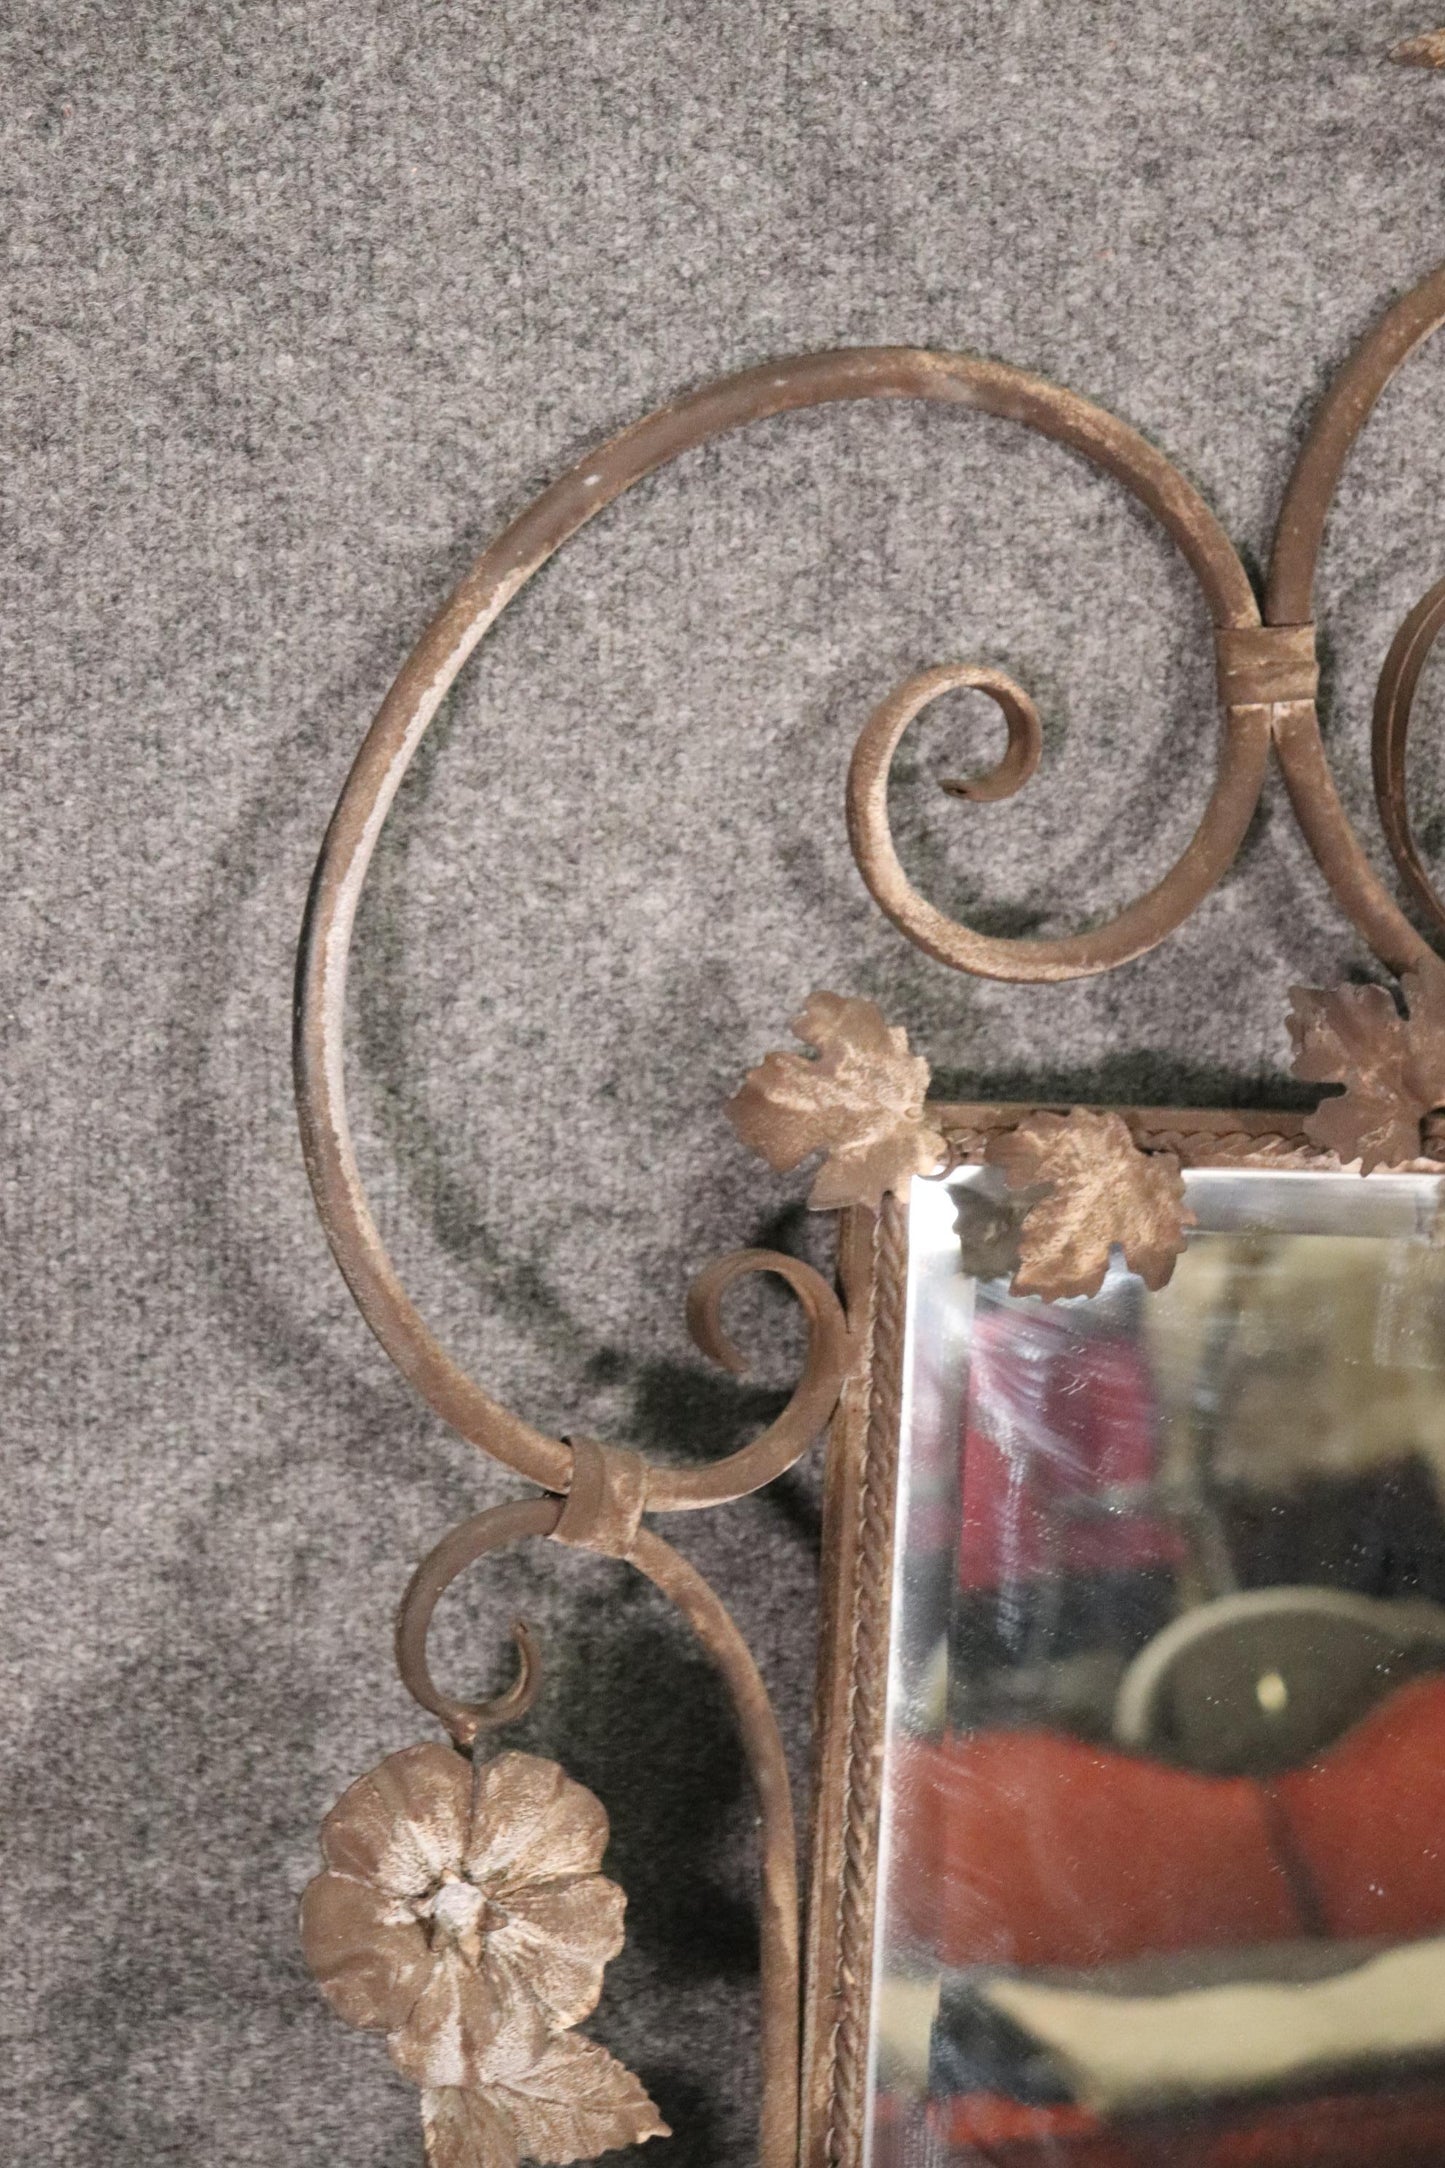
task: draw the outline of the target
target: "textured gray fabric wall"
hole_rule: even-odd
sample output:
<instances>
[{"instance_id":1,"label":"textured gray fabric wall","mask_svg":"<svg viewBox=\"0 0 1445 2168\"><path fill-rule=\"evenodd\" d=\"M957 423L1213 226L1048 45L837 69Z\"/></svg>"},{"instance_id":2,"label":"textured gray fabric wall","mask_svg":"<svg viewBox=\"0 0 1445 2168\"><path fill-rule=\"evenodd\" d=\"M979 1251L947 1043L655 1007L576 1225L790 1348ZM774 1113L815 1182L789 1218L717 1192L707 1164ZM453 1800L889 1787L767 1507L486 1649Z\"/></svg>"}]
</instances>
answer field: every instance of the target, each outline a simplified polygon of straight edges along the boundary
<instances>
[{"instance_id":1,"label":"textured gray fabric wall","mask_svg":"<svg viewBox=\"0 0 1445 2168\"><path fill-rule=\"evenodd\" d=\"M1386 64L1391 39L1434 24L1407 0L927 5L917 0L516 0L511 7L16 3L5 24L9 581L1 631L7 743L5 1408L4 2157L81 2168L170 2162L380 2168L417 2157L415 2102L376 2042L340 2027L304 1978L293 1925L320 1814L352 1774L429 1730L390 1668L389 1616L412 1563L454 1519L519 1489L426 1415L368 1338L332 1267L302 1179L287 1073L289 969L314 847L369 715L429 612L489 534L588 444L683 388L776 352L875 340L968 347L1048 373L1104 402L1168 450L1257 560L1312 398L1376 311L1439 255L1445 80ZM994 928L1069 927L1141 891L1180 851L1203 804L1217 735L1205 619L1183 563L1109 485L1007 427L940 411L845 409L764 425L671 468L589 529L508 614L432 734L385 837L360 933L351 1048L365 1163L411 1288L457 1354L533 1418L682 1455L717 1453L758 1421L796 1352L783 1301L757 1303L758 1381L720 1384L688 1350L680 1300L695 1268L747 1240L819 1245L798 1198L732 1140L720 1103L815 985L877 997L958 1087L1258 1103L1286 1091L1285 989L1362 963L1275 791L1229 881L1167 947L1113 978L1049 991L958 983L906 947L870 906L845 849L840 794L851 740L872 704L913 668L951 655L996 661L1034 690L1047 718L1045 770L1014 806L961 809L932 783L993 743L970 707L920 733L897 794L906 857L936 898ZM457 1682L499 1680L516 1609L544 1629L552 1684L522 1740L558 1752L608 1800L634 1928L594 2028L641 2071L679 2135L649 2161L723 2164L750 2157L755 2067L750 1812L719 1692L658 1602L612 1567L534 1552L502 1560L449 1602L439 1653ZM1323 570L1332 750L1352 808L1367 823L1367 702L1393 625L1439 569L1441 351L1411 365L1350 469ZM805 1778L817 1477L801 1471L769 1495L679 1530L748 1628ZM1445 810L1423 750L1416 785L1427 839Z\"/></svg>"}]
</instances>

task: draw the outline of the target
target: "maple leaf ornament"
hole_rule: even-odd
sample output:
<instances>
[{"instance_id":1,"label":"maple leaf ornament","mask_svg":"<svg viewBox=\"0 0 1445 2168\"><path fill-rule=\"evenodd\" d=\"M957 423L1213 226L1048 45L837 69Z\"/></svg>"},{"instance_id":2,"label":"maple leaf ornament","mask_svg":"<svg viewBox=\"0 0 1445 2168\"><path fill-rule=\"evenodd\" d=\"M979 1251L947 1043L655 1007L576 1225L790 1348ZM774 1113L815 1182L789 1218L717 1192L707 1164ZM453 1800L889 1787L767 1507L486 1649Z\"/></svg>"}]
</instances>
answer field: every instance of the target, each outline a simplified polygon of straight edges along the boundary
<instances>
[{"instance_id":1,"label":"maple leaf ornament","mask_svg":"<svg viewBox=\"0 0 1445 2168\"><path fill-rule=\"evenodd\" d=\"M1398 63L1434 69L1445 69L1445 31L1437 30L1402 40L1392 48L1390 57Z\"/></svg>"},{"instance_id":2,"label":"maple leaf ornament","mask_svg":"<svg viewBox=\"0 0 1445 2168\"><path fill-rule=\"evenodd\" d=\"M1401 984L1409 1013L1402 1015L1388 990L1378 985L1346 986L1326 992L1304 988L1292 989L1289 1026L1295 1050L1294 1075L1306 1082L1344 1084L1344 1092L1324 1099L1303 1126L1312 1143L1334 1152L1345 1166L1358 1162L1362 1171L1402 1165L1422 1155L1422 1120L1445 1101L1445 967L1431 967L1404 974Z\"/></svg>"},{"instance_id":3,"label":"maple leaf ornament","mask_svg":"<svg viewBox=\"0 0 1445 2168\"><path fill-rule=\"evenodd\" d=\"M807 1201L814 1211L854 1205L878 1206L887 1191L903 1197L913 1176L937 1174L947 1157L945 1138L924 1116L930 1071L926 1060L909 1052L906 1032L888 1024L874 1002L816 992L790 1027L798 1038L816 1049L816 1060L793 1052L772 1052L752 1070L725 1109L741 1140L780 1171L789 1170L817 1151L826 1154Z\"/></svg>"},{"instance_id":4,"label":"maple leaf ornament","mask_svg":"<svg viewBox=\"0 0 1445 2168\"><path fill-rule=\"evenodd\" d=\"M1013 1191L1042 1190L1021 1224L1018 1267L1011 1284L1011 1293L1055 1299L1097 1295L1107 1272L1111 1248L1121 1247L1127 1264L1152 1291L1167 1283L1195 1215L1185 1206L1183 1180L1174 1154L1141 1152L1121 1116L1076 1108L1067 1116L1042 1112L989 1141L987 1162L1000 1167Z\"/></svg>"}]
</instances>

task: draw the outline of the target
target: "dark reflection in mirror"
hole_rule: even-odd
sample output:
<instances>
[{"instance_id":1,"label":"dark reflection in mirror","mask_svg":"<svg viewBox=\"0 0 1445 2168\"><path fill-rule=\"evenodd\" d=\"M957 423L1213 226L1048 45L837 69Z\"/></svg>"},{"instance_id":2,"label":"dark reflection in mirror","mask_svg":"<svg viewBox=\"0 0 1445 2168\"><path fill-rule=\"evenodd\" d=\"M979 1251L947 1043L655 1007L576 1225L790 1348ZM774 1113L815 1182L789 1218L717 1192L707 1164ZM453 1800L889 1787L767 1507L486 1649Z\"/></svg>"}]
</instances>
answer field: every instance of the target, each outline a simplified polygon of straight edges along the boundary
<instances>
[{"instance_id":1,"label":"dark reflection in mirror","mask_svg":"<svg viewBox=\"0 0 1445 2168\"><path fill-rule=\"evenodd\" d=\"M869 2143L871 2168L993 2161L1011 2168L1437 2168L1445 2157L1445 1258L1439 1178L1229 1170L1189 1176L1198 1226L1168 1288L1152 1295L1120 1265L1093 1301L1047 1305L1007 1294L1009 1211L987 1172L969 1169L945 1183L915 1183Z\"/></svg>"}]
</instances>

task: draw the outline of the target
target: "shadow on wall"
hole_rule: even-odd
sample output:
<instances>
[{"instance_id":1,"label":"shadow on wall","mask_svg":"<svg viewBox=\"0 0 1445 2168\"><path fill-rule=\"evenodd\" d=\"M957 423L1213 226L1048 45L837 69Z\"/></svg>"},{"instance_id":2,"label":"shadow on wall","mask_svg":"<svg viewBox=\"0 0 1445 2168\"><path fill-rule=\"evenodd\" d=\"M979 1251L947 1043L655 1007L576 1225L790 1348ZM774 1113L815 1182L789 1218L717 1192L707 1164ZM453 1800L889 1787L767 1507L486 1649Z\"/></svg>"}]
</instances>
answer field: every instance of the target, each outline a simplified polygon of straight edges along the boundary
<instances>
[{"instance_id":1,"label":"shadow on wall","mask_svg":"<svg viewBox=\"0 0 1445 2168\"><path fill-rule=\"evenodd\" d=\"M320 2141L326 2115L345 2111L345 2152L352 2162L394 2162L416 2146L416 2095L391 2068L380 2041L352 2041L324 2004L301 1964L295 1896L319 1861L306 1809L315 1792L315 1739L327 1733L332 1685L292 1662L285 1622L256 1627L241 1597L217 1574L200 1527L195 1554L168 1570L150 1644L45 1715L42 1736L25 1743L6 1815L46 1924L48 1989L15 2060L21 2082L73 2100L73 2156L111 2165L178 2160L334 2157ZM757 1946L753 1814L725 1696L707 1663L647 1586L619 1573L547 1637L548 1682L537 1716L505 1741L556 1756L609 1805L614 1830L606 1867L628 1893L628 1941L589 2029L640 2072L676 2133L666 2157L687 2168L749 2144L756 2088L738 2079L754 2043ZM433 1729L398 1697L396 1741ZM293 2130L300 2102L319 2119L310 2135ZM236 1501L215 1498L199 1518L232 1512Z\"/></svg>"},{"instance_id":2,"label":"shadow on wall","mask_svg":"<svg viewBox=\"0 0 1445 2168\"><path fill-rule=\"evenodd\" d=\"M327 1491L426 1485L464 1513L436 1450L437 1424L402 1380L287 1299L296 1254L278 1264L277 1231L246 1187L235 1146L272 1155L283 1123L302 1220L309 1212L285 1079L285 964L257 941L263 884L275 882L282 849L299 870L314 841L313 743L292 741L214 862L188 942L185 988L169 1021L170 1168L197 1293L279 1408L299 1392L313 1464L300 1475L287 1437L247 1442L243 1467L197 1493L153 1572L155 1599L129 1647L45 1713L42 1734L20 1745L9 1827L49 1915L45 2000L32 2010L28 2070L52 2097L72 2101L74 2155L118 2168L167 2161L348 2158L359 2168L408 2157L417 2144L416 2100L377 2042L353 2038L335 2021L302 1968L294 1900L316 1866L315 1809L329 1802L339 1687L332 1668L346 1618L317 1615L314 1505ZM556 1755L607 1803L614 1828L608 1868L629 1894L628 1941L591 2028L642 2076L677 2133L665 2153L682 2168L750 2147L755 2088L737 2081L755 2036L757 1937L753 1813L724 1691L682 1627L647 1584L619 1572L603 1595L547 1589L540 1607L549 1673L542 1703L514 1743ZM591 1360L630 1390L636 1443L662 1457L718 1458L771 1419L788 1397L685 1362L634 1363L603 1348ZM500 1312L532 1334L578 1342L577 1328L523 1267L491 1279L498 1247L470 1198L445 1186L409 1118L397 1132L438 1244L467 1256ZM389 1678L385 1640L358 1653L358 1726L396 1746L434 1730ZM291 1589L260 1618L233 1564L250 1547L278 1558ZM237 961L252 978L240 997L279 1025L275 1047L235 1054ZM817 1532L806 1484L784 1483L770 1507L804 1539ZM390 1523L379 1518L368 1554L402 1586L408 1562ZM404 1087L403 1051L373 1038L368 1051ZM253 1098L262 1061L270 1131L256 1144ZM798 1230L785 1215L756 1238L773 1246ZM64 1895L80 1880L88 1894L71 1918ZM499 1595L484 1596L490 1637ZM270 899L264 946L277 943Z\"/></svg>"}]
</instances>

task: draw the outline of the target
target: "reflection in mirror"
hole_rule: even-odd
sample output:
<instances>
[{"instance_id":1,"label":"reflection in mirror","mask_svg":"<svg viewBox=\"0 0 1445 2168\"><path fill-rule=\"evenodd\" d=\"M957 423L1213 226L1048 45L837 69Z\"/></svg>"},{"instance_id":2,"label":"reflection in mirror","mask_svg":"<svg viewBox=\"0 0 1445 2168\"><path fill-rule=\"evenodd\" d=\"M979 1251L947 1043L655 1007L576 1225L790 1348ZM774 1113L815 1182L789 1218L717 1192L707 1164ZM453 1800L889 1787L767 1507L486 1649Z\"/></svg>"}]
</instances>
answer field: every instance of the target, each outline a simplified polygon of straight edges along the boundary
<instances>
[{"instance_id":1,"label":"reflection in mirror","mask_svg":"<svg viewBox=\"0 0 1445 2168\"><path fill-rule=\"evenodd\" d=\"M1241 1170L1192 1172L1187 1187L1198 1225L1168 1287L1153 1295L1120 1266L1093 1300L1048 1305L1007 1294L1010 1207L988 1170L912 1187L906 1366L873 2025L869 2163L1000 2162L1023 2168L1288 2168L1445 2162L1445 1261L1439 1177Z\"/></svg>"}]
</instances>

